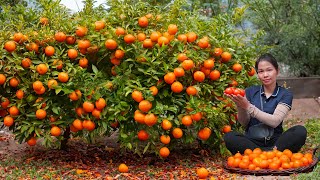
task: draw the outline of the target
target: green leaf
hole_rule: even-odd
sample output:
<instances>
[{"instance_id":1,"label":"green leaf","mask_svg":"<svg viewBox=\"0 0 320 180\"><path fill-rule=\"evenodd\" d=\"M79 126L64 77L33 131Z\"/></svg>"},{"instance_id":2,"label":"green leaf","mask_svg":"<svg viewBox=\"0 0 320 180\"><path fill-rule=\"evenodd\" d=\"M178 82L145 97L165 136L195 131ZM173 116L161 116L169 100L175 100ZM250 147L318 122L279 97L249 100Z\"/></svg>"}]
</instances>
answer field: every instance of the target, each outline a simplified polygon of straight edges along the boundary
<instances>
[{"instance_id":1,"label":"green leaf","mask_svg":"<svg viewBox=\"0 0 320 180\"><path fill-rule=\"evenodd\" d=\"M148 142L143 151L143 154L147 151L150 145L150 142Z\"/></svg>"},{"instance_id":2,"label":"green leaf","mask_svg":"<svg viewBox=\"0 0 320 180\"><path fill-rule=\"evenodd\" d=\"M59 112L59 108L57 107L53 107L52 109L53 113L57 114L58 116Z\"/></svg>"},{"instance_id":3,"label":"green leaf","mask_svg":"<svg viewBox=\"0 0 320 180\"><path fill-rule=\"evenodd\" d=\"M95 74L97 74L99 72L96 66L94 65L92 65L92 69Z\"/></svg>"},{"instance_id":4,"label":"green leaf","mask_svg":"<svg viewBox=\"0 0 320 180\"><path fill-rule=\"evenodd\" d=\"M124 133L120 133L121 138L125 138L124 139L128 138L128 135Z\"/></svg>"}]
</instances>

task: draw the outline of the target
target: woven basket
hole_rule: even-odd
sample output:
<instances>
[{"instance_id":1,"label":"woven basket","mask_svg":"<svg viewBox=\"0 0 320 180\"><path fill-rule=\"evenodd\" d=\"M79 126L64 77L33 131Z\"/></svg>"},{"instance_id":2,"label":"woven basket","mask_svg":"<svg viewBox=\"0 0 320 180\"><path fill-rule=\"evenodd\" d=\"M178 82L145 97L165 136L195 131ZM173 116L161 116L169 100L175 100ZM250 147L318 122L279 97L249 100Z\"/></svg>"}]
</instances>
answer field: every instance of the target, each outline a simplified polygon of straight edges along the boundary
<instances>
[{"instance_id":1,"label":"woven basket","mask_svg":"<svg viewBox=\"0 0 320 180\"><path fill-rule=\"evenodd\" d=\"M282 170L260 169L262 170L252 170L237 168L232 167L228 166L227 161L223 163L223 167L230 172L235 173L237 173L247 175L254 175L258 176L267 175L283 175L283 176L292 174L297 173L302 173L311 172L316 166L320 159L320 157L316 157L315 155L316 151L318 148L316 148L313 153L313 158L314 156L312 163L307 166L305 166L298 168L293 168Z\"/></svg>"}]
</instances>

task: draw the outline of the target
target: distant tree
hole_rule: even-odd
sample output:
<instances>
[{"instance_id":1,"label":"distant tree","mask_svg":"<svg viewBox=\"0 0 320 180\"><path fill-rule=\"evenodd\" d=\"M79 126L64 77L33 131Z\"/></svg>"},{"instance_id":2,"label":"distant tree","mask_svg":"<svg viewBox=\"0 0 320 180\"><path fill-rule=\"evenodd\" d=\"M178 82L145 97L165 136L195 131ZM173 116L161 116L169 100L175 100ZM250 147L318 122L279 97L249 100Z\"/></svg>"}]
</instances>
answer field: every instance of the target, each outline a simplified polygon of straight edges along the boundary
<instances>
[{"instance_id":1,"label":"distant tree","mask_svg":"<svg viewBox=\"0 0 320 180\"><path fill-rule=\"evenodd\" d=\"M320 0L315 0L293 1L287 0L243 0L243 2L249 6L250 12L248 17L257 29L262 29L266 32L261 41L261 43L271 46L271 52L275 54L281 62L289 66L291 73L298 76L307 76L320 75L320 21Z\"/></svg>"}]
</instances>

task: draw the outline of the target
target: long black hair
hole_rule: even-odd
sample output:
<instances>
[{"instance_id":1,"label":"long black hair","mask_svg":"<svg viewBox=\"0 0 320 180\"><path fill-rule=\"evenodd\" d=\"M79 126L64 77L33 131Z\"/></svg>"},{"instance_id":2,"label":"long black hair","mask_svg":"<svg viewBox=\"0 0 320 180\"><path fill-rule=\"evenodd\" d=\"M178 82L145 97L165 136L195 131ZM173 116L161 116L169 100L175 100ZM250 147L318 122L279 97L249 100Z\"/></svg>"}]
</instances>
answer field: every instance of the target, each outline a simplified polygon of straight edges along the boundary
<instances>
[{"instance_id":1,"label":"long black hair","mask_svg":"<svg viewBox=\"0 0 320 180\"><path fill-rule=\"evenodd\" d=\"M255 68L257 72L258 70L258 66L261 61L266 61L272 64L277 71L279 67L277 60L276 61L275 57L268 53L264 53L266 54L263 54L259 57L255 63Z\"/></svg>"}]
</instances>

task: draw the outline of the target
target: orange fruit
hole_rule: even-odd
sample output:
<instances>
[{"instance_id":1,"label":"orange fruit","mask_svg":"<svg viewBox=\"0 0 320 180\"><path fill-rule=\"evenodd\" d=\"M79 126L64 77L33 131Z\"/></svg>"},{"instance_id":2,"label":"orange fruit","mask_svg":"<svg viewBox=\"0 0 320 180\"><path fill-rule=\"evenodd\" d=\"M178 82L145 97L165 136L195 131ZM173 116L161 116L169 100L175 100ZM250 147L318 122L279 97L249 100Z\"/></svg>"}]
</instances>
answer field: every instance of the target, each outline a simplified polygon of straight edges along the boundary
<instances>
[{"instance_id":1,"label":"orange fruit","mask_svg":"<svg viewBox=\"0 0 320 180\"><path fill-rule=\"evenodd\" d=\"M198 176L200 179L204 179L208 177L209 173L207 169L203 167L199 168L198 168L196 172Z\"/></svg>"},{"instance_id":2,"label":"orange fruit","mask_svg":"<svg viewBox=\"0 0 320 180\"><path fill-rule=\"evenodd\" d=\"M164 77L164 81L168 84L172 84L176 79L176 77L174 73L172 72L167 73Z\"/></svg>"},{"instance_id":3,"label":"orange fruit","mask_svg":"<svg viewBox=\"0 0 320 180\"><path fill-rule=\"evenodd\" d=\"M182 92L183 88L183 86L179 81L175 81L175 82L171 84L171 89L174 93L178 93Z\"/></svg>"},{"instance_id":4,"label":"orange fruit","mask_svg":"<svg viewBox=\"0 0 320 180\"><path fill-rule=\"evenodd\" d=\"M58 76L58 80L63 83L66 83L69 79L68 73L64 72L59 72Z\"/></svg>"},{"instance_id":5,"label":"orange fruit","mask_svg":"<svg viewBox=\"0 0 320 180\"><path fill-rule=\"evenodd\" d=\"M171 24L168 26L168 30L167 30L170 35L174 35L178 32L178 28L177 25L173 24Z\"/></svg>"},{"instance_id":6,"label":"orange fruit","mask_svg":"<svg viewBox=\"0 0 320 180\"><path fill-rule=\"evenodd\" d=\"M238 63L235 63L232 67L233 71L236 72L240 72L242 69L242 65Z\"/></svg>"},{"instance_id":7,"label":"orange fruit","mask_svg":"<svg viewBox=\"0 0 320 180\"><path fill-rule=\"evenodd\" d=\"M187 94L190 95L196 95L198 91L197 90L194 86L189 86L186 90Z\"/></svg>"},{"instance_id":8,"label":"orange fruit","mask_svg":"<svg viewBox=\"0 0 320 180\"><path fill-rule=\"evenodd\" d=\"M6 76L4 74L0 74L0 85L3 85L6 81Z\"/></svg>"},{"instance_id":9,"label":"orange fruit","mask_svg":"<svg viewBox=\"0 0 320 180\"><path fill-rule=\"evenodd\" d=\"M159 46L166 45L170 44L169 43L169 39L166 37L162 36L158 38L158 42L157 40Z\"/></svg>"},{"instance_id":10,"label":"orange fruit","mask_svg":"<svg viewBox=\"0 0 320 180\"><path fill-rule=\"evenodd\" d=\"M148 18L144 16L142 18L141 16L138 20L138 22L139 26L144 28L148 26Z\"/></svg>"},{"instance_id":11,"label":"orange fruit","mask_svg":"<svg viewBox=\"0 0 320 180\"><path fill-rule=\"evenodd\" d=\"M154 31L150 34L150 38L152 42L157 42L159 37L161 36L161 33L159 32Z\"/></svg>"},{"instance_id":12,"label":"orange fruit","mask_svg":"<svg viewBox=\"0 0 320 180\"><path fill-rule=\"evenodd\" d=\"M178 128L174 128L172 131L172 134L174 138L178 139L182 137L183 136L183 132L180 128L176 127Z\"/></svg>"},{"instance_id":13,"label":"orange fruit","mask_svg":"<svg viewBox=\"0 0 320 180\"><path fill-rule=\"evenodd\" d=\"M87 112L92 112L94 109L94 104L88 101L85 101L82 106L84 111Z\"/></svg>"},{"instance_id":14,"label":"orange fruit","mask_svg":"<svg viewBox=\"0 0 320 180\"><path fill-rule=\"evenodd\" d=\"M141 141L145 141L148 140L149 136L149 134L144 130L140 130L137 135L139 140Z\"/></svg>"},{"instance_id":15,"label":"orange fruit","mask_svg":"<svg viewBox=\"0 0 320 180\"><path fill-rule=\"evenodd\" d=\"M214 59L209 59L204 61L203 66L208 69L212 69L214 66Z\"/></svg>"},{"instance_id":16,"label":"orange fruit","mask_svg":"<svg viewBox=\"0 0 320 180\"><path fill-rule=\"evenodd\" d=\"M115 58L120 59L122 59L124 57L125 53L123 50L118 50L120 49L116 50L114 56L115 54Z\"/></svg>"},{"instance_id":17,"label":"orange fruit","mask_svg":"<svg viewBox=\"0 0 320 180\"><path fill-rule=\"evenodd\" d=\"M198 112L194 114L191 114L191 117L193 121L200 121L202 118L202 113L200 112Z\"/></svg>"},{"instance_id":18,"label":"orange fruit","mask_svg":"<svg viewBox=\"0 0 320 180\"><path fill-rule=\"evenodd\" d=\"M47 113L46 112L46 111L42 109L38 109L36 112L36 118L41 120L45 118L46 118Z\"/></svg>"},{"instance_id":19,"label":"orange fruit","mask_svg":"<svg viewBox=\"0 0 320 180\"><path fill-rule=\"evenodd\" d=\"M89 131L93 131L95 128L95 123L93 121L89 120L84 120L82 124L83 124L83 128L88 130Z\"/></svg>"},{"instance_id":20,"label":"orange fruit","mask_svg":"<svg viewBox=\"0 0 320 180\"><path fill-rule=\"evenodd\" d=\"M187 60L189 59L185 60L184 60L181 65L182 65L183 69L185 70L189 70L193 68L194 66L194 62L191 60Z\"/></svg>"},{"instance_id":21,"label":"orange fruit","mask_svg":"<svg viewBox=\"0 0 320 180\"><path fill-rule=\"evenodd\" d=\"M111 39L107 39L105 42L105 47L110 50L113 50L117 48L118 46L117 42L115 40Z\"/></svg>"},{"instance_id":22,"label":"orange fruit","mask_svg":"<svg viewBox=\"0 0 320 180\"><path fill-rule=\"evenodd\" d=\"M20 43L21 39L23 39L23 34L19 32L17 33L15 33L13 37L13 40L18 43Z\"/></svg>"},{"instance_id":23,"label":"orange fruit","mask_svg":"<svg viewBox=\"0 0 320 180\"><path fill-rule=\"evenodd\" d=\"M8 111L10 115L15 116L19 115L20 113L19 109L15 106L11 106L9 109L9 111Z\"/></svg>"},{"instance_id":24,"label":"orange fruit","mask_svg":"<svg viewBox=\"0 0 320 180\"><path fill-rule=\"evenodd\" d=\"M101 114L101 110L95 108L92 112L92 116L96 118L96 119L100 119Z\"/></svg>"},{"instance_id":25,"label":"orange fruit","mask_svg":"<svg viewBox=\"0 0 320 180\"><path fill-rule=\"evenodd\" d=\"M45 49L45 54L50 57L50 56L54 55L55 50L54 47L50 46L47 46Z\"/></svg>"},{"instance_id":26,"label":"orange fruit","mask_svg":"<svg viewBox=\"0 0 320 180\"><path fill-rule=\"evenodd\" d=\"M43 25L48 25L49 23L49 19L45 17L41 17L40 19L40 23Z\"/></svg>"},{"instance_id":27,"label":"orange fruit","mask_svg":"<svg viewBox=\"0 0 320 180\"><path fill-rule=\"evenodd\" d=\"M179 34L177 37L177 39L181 42L185 44L186 42L187 44L187 35L185 34Z\"/></svg>"},{"instance_id":28,"label":"orange fruit","mask_svg":"<svg viewBox=\"0 0 320 180\"><path fill-rule=\"evenodd\" d=\"M65 41L67 37L65 33L63 32L57 32L54 37L55 37L55 40L59 42L64 42Z\"/></svg>"},{"instance_id":29,"label":"orange fruit","mask_svg":"<svg viewBox=\"0 0 320 180\"><path fill-rule=\"evenodd\" d=\"M55 79L52 79L48 80L48 81L47 85L49 89L54 89L54 87L58 85L58 83Z\"/></svg>"},{"instance_id":30,"label":"orange fruit","mask_svg":"<svg viewBox=\"0 0 320 180\"><path fill-rule=\"evenodd\" d=\"M31 138L27 140L27 144L30 146L32 146L36 145L37 139L35 137L31 137Z\"/></svg>"},{"instance_id":31,"label":"orange fruit","mask_svg":"<svg viewBox=\"0 0 320 180\"><path fill-rule=\"evenodd\" d=\"M203 82L205 79L205 74L201 71L197 71L193 74L194 80L195 80L199 82Z\"/></svg>"},{"instance_id":32,"label":"orange fruit","mask_svg":"<svg viewBox=\"0 0 320 180\"><path fill-rule=\"evenodd\" d=\"M102 30L105 26L105 22L101 21L97 21L93 24L95 25L95 30L98 31Z\"/></svg>"},{"instance_id":33,"label":"orange fruit","mask_svg":"<svg viewBox=\"0 0 320 180\"><path fill-rule=\"evenodd\" d=\"M141 111L146 113L147 112L152 108L152 103L150 101L146 100L141 100L143 101L139 102L139 108Z\"/></svg>"},{"instance_id":34,"label":"orange fruit","mask_svg":"<svg viewBox=\"0 0 320 180\"><path fill-rule=\"evenodd\" d=\"M219 57L223 52L222 48L214 48L213 54L215 55L213 56Z\"/></svg>"},{"instance_id":35,"label":"orange fruit","mask_svg":"<svg viewBox=\"0 0 320 180\"><path fill-rule=\"evenodd\" d=\"M14 123L14 119L10 116L5 116L3 120L3 124L8 127L12 126Z\"/></svg>"},{"instance_id":36,"label":"orange fruit","mask_svg":"<svg viewBox=\"0 0 320 180\"><path fill-rule=\"evenodd\" d=\"M221 55L221 61L225 63L230 61L232 57L231 53L227 52L223 52Z\"/></svg>"},{"instance_id":37,"label":"orange fruit","mask_svg":"<svg viewBox=\"0 0 320 180\"><path fill-rule=\"evenodd\" d=\"M116 35L120 36L121 35L125 35L125 30L121 27L117 27L115 31Z\"/></svg>"},{"instance_id":38,"label":"orange fruit","mask_svg":"<svg viewBox=\"0 0 320 180\"><path fill-rule=\"evenodd\" d=\"M22 67L25 68L29 68L30 67L32 63L31 59L27 58L24 58L21 62Z\"/></svg>"},{"instance_id":39,"label":"orange fruit","mask_svg":"<svg viewBox=\"0 0 320 180\"><path fill-rule=\"evenodd\" d=\"M291 157L291 161L299 160L303 157L305 156L301 153L299 152L297 153L293 153Z\"/></svg>"},{"instance_id":40,"label":"orange fruit","mask_svg":"<svg viewBox=\"0 0 320 180\"><path fill-rule=\"evenodd\" d=\"M179 62L183 62L183 61L188 59L187 55L184 53L179 53L177 57L177 58Z\"/></svg>"},{"instance_id":41,"label":"orange fruit","mask_svg":"<svg viewBox=\"0 0 320 180\"><path fill-rule=\"evenodd\" d=\"M261 148L255 148L253 151L254 154L261 154L262 152Z\"/></svg>"},{"instance_id":42,"label":"orange fruit","mask_svg":"<svg viewBox=\"0 0 320 180\"><path fill-rule=\"evenodd\" d=\"M20 89L16 91L16 97L19 99L23 99L24 95L24 94L23 90Z\"/></svg>"},{"instance_id":43,"label":"orange fruit","mask_svg":"<svg viewBox=\"0 0 320 180\"><path fill-rule=\"evenodd\" d=\"M188 126L192 125L192 120L191 116L187 115L186 115L182 117L181 121L183 125Z\"/></svg>"},{"instance_id":44,"label":"orange fruit","mask_svg":"<svg viewBox=\"0 0 320 180\"><path fill-rule=\"evenodd\" d=\"M129 170L127 165L122 163L122 164L119 165L118 169L120 173L127 173Z\"/></svg>"},{"instance_id":45,"label":"orange fruit","mask_svg":"<svg viewBox=\"0 0 320 180\"><path fill-rule=\"evenodd\" d=\"M106 107L106 100L103 98L99 98L95 103L95 107L100 110L101 110Z\"/></svg>"},{"instance_id":46,"label":"orange fruit","mask_svg":"<svg viewBox=\"0 0 320 180\"><path fill-rule=\"evenodd\" d=\"M162 147L161 149L160 147L159 154L162 158L165 158L169 156L170 152L170 150L166 147Z\"/></svg>"},{"instance_id":47,"label":"orange fruit","mask_svg":"<svg viewBox=\"0 0 320 180\"><path fill-rule=\"evenodd\" d=\"M291 158L293 154L291 150L287 149L286 148L283 152L283 154L287 156L289 158Z\"/></svg>"},{"instance_id":48,"label":"orange fruit","mask_svg":"<svg viewBox=\"0 0 320 180\"><path fill-rule=\"evenodd\" d=\"M68 49L67 54L70 59L76 59L78 55L78 51L75 49Z\"/></svg>"},{"instance_id":49,"label":"orange fruit","mask_svg":"<svg viewBox=\"0 0 320 180\"><path fill-rule=\"evenodd\" d=\"M247 72L249 76L253 76L255 73L256 72L254 68L252 66L250 70L250 71Z\"/></svg>"},{"instance_id":50,"label":"orange fruit","mask_svg":"<svg viewBox=\"0 0 320 180\"><path fill-rule=\"evenodd\" d=\"M59 127L55 126L53 127L52 127L50 131L51 135L56 137L61 135L61 129Z\"/></svg>"},{"instance_id":51,"label":"orange fruit","mask_svg":"<svg viewBox=\"0 0 320 180\"><path fill-rule=\"evenodd\" d=\"M160 142L164 144L169 144L171 139L170 136L166 135L161 135L160 138Z\"/></svg>"},{"instance_id":52,"label":"orange fruit","mask_svg":"<svg viewBox=\"0 0 320 180\"><path fill-rule=\"evenodd\" d=\"M245 155L249 155L253 153L254 152L250 149L245 149L244 153Z\"/></svg>"},{"instance_id":53,"label":"orange fruit","mask_svg":"<svg viewBox=\"0 0 320 180\"><path fill-rule=\"evenodd\" d=\"M83 125L81 120L77 119L75 119L72 124L77 130L82 130L83 129Z\"/></svg>"},{"instance_id":54,"label":"orange fruit","mask_svg":"<svg viewBox=\"0 0 320 180\"><path fill-rule=\"evenodd\" d=\"M41 75L43 75L47 73L48 69L47 65L42 63L42 64L37 65L36 67L36 71Z\"/></svg>"},{"instance_id":55,"label":"orange fruit","mask_svg":"<svg viewBox=\"0 0 320 180\"><path fill-rule=\"evenodd\" d=\"M73 36L67 36L65 41L66 41L67 44L71 45L75 43L76 42L76 38Z\"/></svg>"},{"instance_id":56,"label":"orange fruit","mask_svg":"<svg viewBox=\"0 0 320 180\"><path fill-rule=\"evenodd\" d=\"M135 121L141 124L145 124L145 117L146 115L138 110L136 110L134 114L134 117Z\"/></svg>"},{"instance_id":57,"label":"orange fruit","mask_svg":"<svg viewBox=\"0 0 320 180\"><path fill-rule=\"evenodd\" d=\"M189 32L185 35L187 35L187 41L190 43L194 42L194 40L195 42L197 38L197 34L193 32Z\"/></svg>"},{"instance_id":58,"label":"orange fruit","mask_svg":"<svg viewBox=\"0 0 320 180\"><path fill-rule=\"evenodd\" d=\"M158 88L155 86L153 86L149 88L152 93L153 96L156 96L158 93Z\"/></svg>"},{"instance_id":59,"label":"orange fruit","mask_svg":"<svg viewBox=\"0 0 320 180\"><path fill-rule=\"evenodd\" d=\"M134 43L135 39L136 39L135 36L132 35L132 34L128 34L124 36L124 39L125 43L129 44Z\"/></svg>"},{"instance_id":60,"label":"orange fruit","mask_svg":"<svg viewBox=\"0 0 320 180\"><path fill-rule=\"evenodd\" d=\"M16 50L16 42L14 41L8 41L4 44L4 48L9 52L12 52Z\"/></svg>"},{"instance_id":61,"label":"orange fruit","mask_svg":"<svg viewBox=\"0 0 320 180\"><path fill-rule=\"evenodd\" d=\"M183 68L179 67L178 67L174 69L174 75L177 77L181 77L185 75L185 72Z\"/></svg>"},{"instance_id":62,"label":"orange fruit","mask_svg":"<svg viewBox=\"0 0 320 180\"><path fill-rule=\"evenodd\" d=\"M229 125L225 125L222 130L223 133L227 133L231 131L231 126Z\"/></svg>"},{"instance_id":63,"label":"orange fruit","mask_svg":"<svg viewBox=\"0 0 320 180\"><path fill-rule=\"evenodd\" d=\"M208 128L208 127L204 127L206 128L203 128L198 131L198 135L199 139L204 140L206 140L210 137L211 133L211 129Z\"/></svg>"},{"instance_id":64,"label":"orange fruit","mask_svg":"<svg viewBox=\"0 0 320 180\"><path fill-rule=\"evenodd\" d=\"M162 129L165 130L170 130L172 128L172 124L169 120L165 119L164 119L161 124Z\"/></svg>"},{"instance_id":65,"label":"orange fruit","mask_svg":"<svg viewBox=\"0 0 320 180\"><path fill-rule=\"evenodd\" d=\"M85 39L87 40L78 40L78 48L81 49L85 49L89 48L91 44L89 40Z\"/></svg>"},{"instance_id":66,"label":"orange fruit","mask_svg":"<svg viewBox=\"0 0 320 180\"><path fill-rule=\"evenodd\" d=\"M75 33L76 33L77 36L82 37L86 35L88 31L88 29L86 27L82 26L78 26Z\"/></svg>"},{"instance_id":67,"label":"orange fruit","mask_svg":"<svg viewBox=\"0 0 320 180\"><path fill-rule=\"evenodd\" d=\"M8 105L9 107L10 102L8 98L4 98L2 101L2 98L0 98L1 102L1 106L3 109L7 109Z\"/></svg>"},{"instance_id":68,"label":"orange fruit","mask_svg":"<svg viewBox=\"0 0 320 180\"><path fill-rule=\"evenodd\" d=\"M157 123L157 116L152 113L148 114L146 114L144 120L145 124L149 126L150 127Z\"/></svg>"},{"instance_id":69,"label":"orange fruit","mask_svg":"<svg viewBox=\"0 0 320 180\"><path fill-rule=\"evenodd\" d=\"M137 37L138 41L142 42L146 39L146 35L143 33L138 33Z\"/></svg>"},{"instance_id":70,"label":"orange fruit","mask_svg":"<svg viewBox=\"0 0 320 180\"><path fill-rule=\"evenodd\" d=\"M153 47L153 43L151 39L147 39L143 40L143 47L146 48L152 48Z\"/></svg>"},{"instance_id":71,"label":"orange fruit","mask_svg":"<svg viewBox=\"0 0 320 180\"><path fill-rule=\"evenodd\" d=\"M9 80L9 85L12 87L17 87L19 84L19 80L16 78L14 77Z\"/></svg>"},{"instance_id":72,"label":"orange fruit","mask_svg":"<svg viewBox=\"0 0 320 180\"><path fill-rule=\"evenodd\" d=\"M209 41L203 38L198 41L198 46L203 49L210 47L209 46Z\"/></svg>"}]
</instances>

